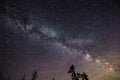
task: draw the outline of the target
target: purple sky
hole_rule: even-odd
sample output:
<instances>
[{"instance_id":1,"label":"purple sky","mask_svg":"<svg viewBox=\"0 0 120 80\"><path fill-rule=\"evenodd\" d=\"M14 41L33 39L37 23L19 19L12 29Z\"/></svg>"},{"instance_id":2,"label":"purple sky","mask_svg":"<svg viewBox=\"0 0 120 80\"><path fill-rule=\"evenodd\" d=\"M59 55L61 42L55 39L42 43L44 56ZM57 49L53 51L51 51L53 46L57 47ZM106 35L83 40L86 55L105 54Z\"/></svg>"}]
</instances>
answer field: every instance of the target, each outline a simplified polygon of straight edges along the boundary
<instances>
[{"instance_id":1,"label":"purple sky","mask_svg":"<svg viewBox=\"0 0 120 80\"><path fill-rule=\"evenodd\" d=\"M0 23L1 24L0 31L0 66L1 64L0 71L4 74L6 78L9 76L13 79L19 80L26 73L26 79L29 80L34 70L38 70L38 80L42 79L43 80L50 80L54 77L57 80L69 80L70 76L67 72L71 64L74 64L76 67L76 71L81 72L85 71L88 75L91 80L116 80L120 79L120 49L120 11L119 0L75 0L77 1L71 0L22 0L24 1L18 0L7 0L0 3L1 8L0 17L1 18Z\"/></svg>"}]
</instances>

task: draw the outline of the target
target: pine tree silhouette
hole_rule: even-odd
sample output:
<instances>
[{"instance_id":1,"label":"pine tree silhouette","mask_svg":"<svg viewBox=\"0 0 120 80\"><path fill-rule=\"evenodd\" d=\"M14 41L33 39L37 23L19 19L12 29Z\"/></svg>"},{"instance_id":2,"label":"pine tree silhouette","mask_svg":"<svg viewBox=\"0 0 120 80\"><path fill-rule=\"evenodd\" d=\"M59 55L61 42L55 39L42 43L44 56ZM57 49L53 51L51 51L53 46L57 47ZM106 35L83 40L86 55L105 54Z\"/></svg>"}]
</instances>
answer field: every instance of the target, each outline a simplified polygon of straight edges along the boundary
<instances>
[{"instance_id":1,"label":"pine tree silhouette","mask_svg":"<svg viewBox=\"0 0 120 80\"><path fill-rule=\"evenodd\" d=\"M71 75L72 80L79 80L75 72L75 67L72 65L71 64L69 71L67 72L72 74Z\"/></svg>"},{"instance_id":2,"label":"pine tree silhouette","mask_svg":"<svg viewBox=\"0 0 120 80\"><path fill-rule=\"evenodd\" d=\"M82 75L82 80L88 80L88 76L84 71Z\"/></svg>"},{"instance_id":3,"label":"pine tree silhouette","mask_svg":"<svg viewBox=\"0 0 120 80\"><path fill-rule=\"evenodd\" d=\"M71 74L71 76L72 80L79 80L79 78L82 78L82 80L89 80L88 78L88 74L87 76L85 72L84 72L81 74L77 72L76 74L75 69L76 68L72 65L71 64L69 71L67 72Z\"/></svg>"}]
</instances>

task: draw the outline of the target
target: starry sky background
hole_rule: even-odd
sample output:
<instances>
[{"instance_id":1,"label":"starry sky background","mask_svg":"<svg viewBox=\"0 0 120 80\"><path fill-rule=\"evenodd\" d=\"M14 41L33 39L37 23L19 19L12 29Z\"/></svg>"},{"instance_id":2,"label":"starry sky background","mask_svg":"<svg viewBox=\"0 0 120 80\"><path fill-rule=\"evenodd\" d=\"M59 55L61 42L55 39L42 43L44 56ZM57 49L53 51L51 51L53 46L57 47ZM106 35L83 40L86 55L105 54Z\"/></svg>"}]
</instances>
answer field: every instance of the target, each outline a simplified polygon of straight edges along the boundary
<instances>
[{"instance_id":1,"label":"starry sky background","mask_svg":"<svg viewBox=\"0 0 120 80\"><path fill-rule=\"evenodd\" d=\"M13 79L19 80L26 73L26 80L32 79L30 78L34 70L38 70L38 80L42 79L43 80L50 80L54 77L57 80L70 80L71 78L69 74L67 74L70 65L73 64L76 66L76 71L81 72L86 72L91 80L116 80L120 79L120 21L120 0L4 0L0 2L0 61L0 72L7 78L9 75Z\"/></svg>"}]
</instances>

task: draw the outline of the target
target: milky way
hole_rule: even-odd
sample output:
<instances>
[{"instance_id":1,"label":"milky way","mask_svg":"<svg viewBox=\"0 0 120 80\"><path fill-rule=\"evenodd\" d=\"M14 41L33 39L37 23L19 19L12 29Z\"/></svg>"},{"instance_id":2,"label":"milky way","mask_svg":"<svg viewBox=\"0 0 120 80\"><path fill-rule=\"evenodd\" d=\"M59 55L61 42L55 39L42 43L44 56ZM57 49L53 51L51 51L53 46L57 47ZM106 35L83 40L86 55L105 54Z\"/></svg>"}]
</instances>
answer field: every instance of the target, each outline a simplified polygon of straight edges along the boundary
<instances>
[{"instance_id":1,"label":"milky way","mask_svg":"<svg viewBox=\"0 0 120 80\"><path fill-rule=\"evenodd\" d=\"M29 80L34 70L38 70L38 80L40 79L45 80L49 80L53 78L53 77L57 80L70 80L71 76L67 73L71 64L74 64L77 72L86 72L91 80L116 80L120 79L120 61L119 63L120 57L120 30L119 25L120 27L120 11L119 0L75 0L77 1L71 0L44 0L22 0L24 1L18 0L19 1L13 0L8 0L4 1L1 1L0 6L1 6L0 17L1 18L0 23L1 24L0 31L0 63L1 67L0 68L1 74L3 74L6 78L10 76L13 79L19 80L26 73L26 80Z\"/></svg>"}]
</instances>

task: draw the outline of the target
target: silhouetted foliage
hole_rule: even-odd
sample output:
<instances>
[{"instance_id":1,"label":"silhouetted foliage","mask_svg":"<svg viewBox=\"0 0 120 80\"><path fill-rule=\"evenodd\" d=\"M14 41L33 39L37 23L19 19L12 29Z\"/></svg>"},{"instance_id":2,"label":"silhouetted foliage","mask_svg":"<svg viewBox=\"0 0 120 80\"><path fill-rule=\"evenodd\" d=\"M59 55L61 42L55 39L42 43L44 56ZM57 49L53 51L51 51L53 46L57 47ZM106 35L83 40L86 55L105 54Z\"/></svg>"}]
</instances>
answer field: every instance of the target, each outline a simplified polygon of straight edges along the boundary
<instances>
[{"instance_id":1,"label":"silhouetted foliage","mask_svg":"<svg viewBox=\"0 0 120 80\"><path fill-rule=\"evenodd\" d=\"M79 80L75 72L75 67L72 65L71 64L69 71L67 72L72 74L71 75L72 80Z\"/></svg>"},{"instance_id":2,"label":"silhouetted foliage","mask_svg":"<svg viewBox=\"0 0 120 80\"><path fill-rule=\"evenodd\" d=\"M69 74L70 72L72 80L79 80L79 78L82 78L82 80L88 80L88 74L87 76L85 72L84 72L80 74L81 73L76 73L75 71L75 67L72 65L71 65L69 70L68 71Z\"/></svg>"},{"instance_id":3,"label":"silhouetted foliage","mask_svg":"<svg viewBox=\"0 0 120 80\"><path fill-rule=\"evenodd\" d=\"M76 74L74 65L71 65L68 71L69 75L70 73L71 75L72 80L79 80L80 77L82 80L89 80L88 77L88 76L85 72L81 73L79 73L77 72ZM6 79L5 79L3 73L2 75L2 71L0 71L0 80L15 80L17 79L11 79L11 76L10 76ZM36 80L36 79L38 76L37 71L35 70L32 75L32 79L30 80ZM21 80L26 80L25 77L26 79L26 75L24 74L22 78L21 79ZM54 78L51 80L56 80Z\"/></svg>"}]
</instances>

